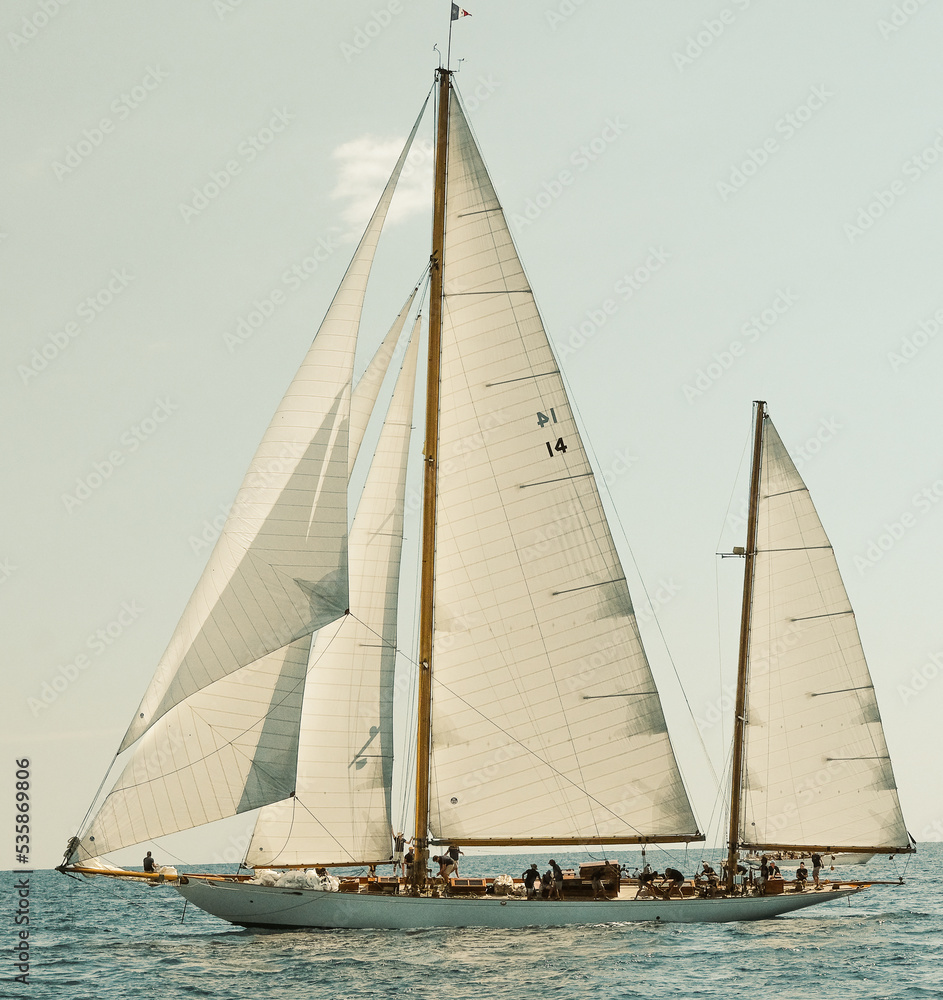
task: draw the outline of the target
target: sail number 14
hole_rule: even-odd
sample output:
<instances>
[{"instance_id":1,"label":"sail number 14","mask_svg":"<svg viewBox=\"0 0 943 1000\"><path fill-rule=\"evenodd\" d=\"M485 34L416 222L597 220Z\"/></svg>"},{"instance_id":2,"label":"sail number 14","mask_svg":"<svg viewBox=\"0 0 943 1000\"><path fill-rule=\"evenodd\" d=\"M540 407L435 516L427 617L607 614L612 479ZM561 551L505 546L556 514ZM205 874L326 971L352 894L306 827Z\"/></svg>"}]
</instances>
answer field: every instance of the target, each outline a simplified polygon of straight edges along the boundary
<instances>
[{"instance_id":1,"label":"sail number 14","mask_svg":"<svg viewBox=\"0 0 943 1000\"><path fill-rule=\"evenodd\" d=\"M545 442L550 457L554 457L556 453L564 454L567 449L562 437L557 439L555 446L550 441ZM542 412L537 413L538 426L542 428L547 424L552 422L556 424L557 420L555 410L551 408L548 415Z\"/></svg>"}]
</instances>

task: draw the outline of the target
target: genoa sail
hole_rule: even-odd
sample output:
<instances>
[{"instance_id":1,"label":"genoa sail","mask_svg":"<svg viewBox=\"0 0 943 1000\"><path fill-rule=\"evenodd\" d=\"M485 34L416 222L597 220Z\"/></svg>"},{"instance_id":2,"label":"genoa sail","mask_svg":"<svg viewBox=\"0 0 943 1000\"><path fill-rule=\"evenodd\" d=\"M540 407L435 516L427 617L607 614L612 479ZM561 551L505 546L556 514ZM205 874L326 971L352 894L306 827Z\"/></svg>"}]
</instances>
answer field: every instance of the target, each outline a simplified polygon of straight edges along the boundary
<instances>
[{"instance_id":1,"label":"genoa sail","mask_svg":"<svg viewBox=\"0 0 943 1000\"><path fill-rule=\"evenodd\" d=\"M910 850L874 689L852 611L832 548L805 485L768 415L764 417L750 631L740 843L751 848L808 845L844 851L894 852Z\"/></svg>"}]
</instances>

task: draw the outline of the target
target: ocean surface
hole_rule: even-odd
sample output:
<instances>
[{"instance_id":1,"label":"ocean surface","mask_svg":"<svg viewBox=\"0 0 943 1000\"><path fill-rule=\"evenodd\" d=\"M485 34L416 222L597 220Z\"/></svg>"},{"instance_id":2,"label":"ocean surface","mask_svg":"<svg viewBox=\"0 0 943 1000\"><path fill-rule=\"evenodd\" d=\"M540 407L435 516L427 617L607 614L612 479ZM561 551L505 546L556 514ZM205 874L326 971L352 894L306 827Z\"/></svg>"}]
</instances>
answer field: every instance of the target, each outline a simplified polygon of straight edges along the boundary
<instances>
[{"instance_id":1,"label":"ocean surface","mask_svg":"<svg viewBox=\"0 0 943 1000\"><path fill-rule=\"evenodd\" d=\"M515 931L463 929L413 931L255 931L235 928L189 905L171 888L124 884L106 878L78 881L50 871L29 874L29 984L16 983L16 882L23 874L4 872L4 968L0 976L0 996L109 1000L113 998L329 998L333 1000L403 997L435 1000L563 998L786 998L790 1000L939 1000L943 995L943 843L921 844L915 857L890 862L885 857L840 872L845 878L906 879L904 885L876 886L851 900L821 905L769 921L722 924L613 924ZM543 870L549 854L462 858L462 875L519 874L534 860ZM691 875L703 856L714 862L720 853L696 848L686 853L649 851L649 860L660 870L669 863ZM620 863L638 864L638 853L613 852ZM558 861L572 865L592 855L557 855Z\"/></svg>"}]
</instances>

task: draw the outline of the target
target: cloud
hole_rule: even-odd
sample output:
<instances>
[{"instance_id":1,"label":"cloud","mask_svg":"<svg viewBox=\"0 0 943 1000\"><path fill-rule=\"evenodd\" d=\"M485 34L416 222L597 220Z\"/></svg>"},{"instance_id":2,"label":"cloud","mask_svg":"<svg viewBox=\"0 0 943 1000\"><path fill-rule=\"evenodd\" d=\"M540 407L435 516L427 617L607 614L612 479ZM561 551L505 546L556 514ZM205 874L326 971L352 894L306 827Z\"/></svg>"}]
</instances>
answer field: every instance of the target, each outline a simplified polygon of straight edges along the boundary
<instances>
[{"instance_id":1,"label":"cloud","mask_svg":"<svg viewBox=\"0 0 943 1000\"><path fill-rule=\"evenodd\" d=\"M367 135L343 144L333 151L333 157L339 166L339 177L331 198L348 202L340 214L354 232L359 232L364 227L374 209L404 144L404 138L383 139ZM431 141L417 139L410 151L394 196L388 218L388 224L393 224L423 212L429 212L431 207L433 164L433 149Z\"/></svg>"}]
</instances>

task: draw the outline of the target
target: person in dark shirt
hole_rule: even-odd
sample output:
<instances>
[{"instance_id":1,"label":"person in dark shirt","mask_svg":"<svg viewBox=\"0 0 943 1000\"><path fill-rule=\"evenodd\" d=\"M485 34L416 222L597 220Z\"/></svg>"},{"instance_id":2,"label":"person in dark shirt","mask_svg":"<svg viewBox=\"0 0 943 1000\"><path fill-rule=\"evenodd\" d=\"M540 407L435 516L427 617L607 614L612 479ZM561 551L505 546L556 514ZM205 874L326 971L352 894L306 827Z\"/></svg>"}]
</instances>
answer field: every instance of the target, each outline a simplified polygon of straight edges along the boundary
<instances>
[{"instance_id":1,"label":"person in dark shirt","mask_svg":"<svg viewBox=\"0 0 943 1000\"><path fill-rule=\"evenodd\" d=\"M664 899L669 899L673 890L677 888L679 896L683 898L683 894L681 890L684 880L683 873L673 868L666 868L663 877L663 882L668 881L668 886L664 893Z\"/></svg>"},{"instance_id":2,"label":"person in dark shirt","mask_svg":"<svg viewBox=\"0 0 943 1000\"><path fill-rule=\"evenodd\" d=\"M540 880L540 874L536 863L532 863L529 869L522 874L522 877L526 891L527 899L534 899L536 894L535 884Z\"/></svg>"},{"instance_id":3,"label":"person in dark shirt","mask_svg":"<svg viewBox=\"0 0 943 1000\"><path fill-rule=\"evenodd\" d=\"M455 875L458 875L459 857L464 854L457 845L451 845L448 849L447 854L455 866Z\"/></svg>"},{"instance_id":4,"label":"person in dark shirt","mask_svg":"<svg viewBox=\"0 0 943 1000\"><path fill-rule=\"evenodd\" d=\"M819 873L822 866L822 861L821 856L817 853L813 853L811 856L811 860L813 868L813 880L816 887L820 887Z\"/></svg>"},{"instance_id":5,"label":"person in dark shirt","mask_svg":"<svg viewBox=\"0 0 943 1000\"><path fill-rule=\"evenodd\" d=\"M145 872L152 873L157 871L157 865L155 860L152 856L152 852L148 850L145 857L143 860L143 868Z\"/></svg>"},{"instance_id":6,"label":"person in dark shirt","mask_svg":"<svg viewBox=\"0 0 943 1000\"><path fill-rule=\"evenodd\" d=\"M657 870L653 870L647 863L638 875L638 887L635 898L637 899L640 893L645 891L647 895L654 895L654 888L651 884L653 880L661 878Z\"/></svg>"}]
</instances>

